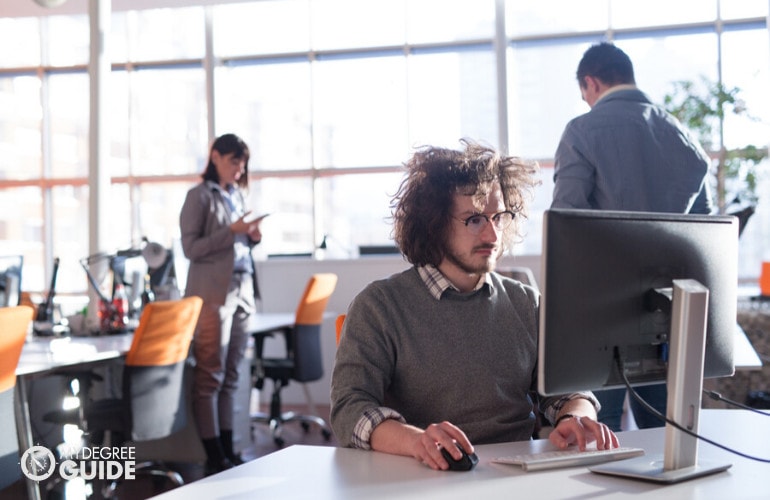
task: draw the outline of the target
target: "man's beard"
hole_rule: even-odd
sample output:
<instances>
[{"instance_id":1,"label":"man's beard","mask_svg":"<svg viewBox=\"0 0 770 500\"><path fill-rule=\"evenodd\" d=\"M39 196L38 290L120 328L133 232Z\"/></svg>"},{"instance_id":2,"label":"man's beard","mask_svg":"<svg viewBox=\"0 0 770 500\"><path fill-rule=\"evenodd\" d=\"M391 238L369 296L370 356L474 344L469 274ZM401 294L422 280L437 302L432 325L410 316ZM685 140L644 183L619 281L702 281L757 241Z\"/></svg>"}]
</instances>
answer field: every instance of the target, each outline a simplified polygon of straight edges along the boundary
<instances>
[{"instance_id":1,"label":"man's beard","mask_svg":"<svg viewBox=\"0 0 770 500\"><path fill-rule=\"evenodd\" d=\"M472 259L465 259L454 252L450 252L445 255L446 259L464 272L471 274L480 274L493 271L503 250L499 249L483 262L483 264L475 264L469 261ZM480 248L494 248L494 246L482 246L473 248L474 251Z\"/></svg>"}]
</instances>

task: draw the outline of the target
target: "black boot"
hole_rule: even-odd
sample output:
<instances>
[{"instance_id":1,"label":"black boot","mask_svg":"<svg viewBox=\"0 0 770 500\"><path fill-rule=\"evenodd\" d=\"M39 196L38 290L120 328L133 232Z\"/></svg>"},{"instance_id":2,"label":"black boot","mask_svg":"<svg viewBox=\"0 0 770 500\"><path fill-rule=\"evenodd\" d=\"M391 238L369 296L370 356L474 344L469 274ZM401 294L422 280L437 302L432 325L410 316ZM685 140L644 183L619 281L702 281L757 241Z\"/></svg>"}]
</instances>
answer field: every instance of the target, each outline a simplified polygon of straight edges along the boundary
<instances>
[{"instance_id":1,"label":"black boot","mask_svg":"<svg viewBox=\"0 0 770 500\"><path fill-rule=\"evenodd\" d=\"M219 437L213 437L215 438L201 439L207 456L206 471L206 475L208 475L223 471L234 467L233 463L226 457Z\"/></svg>"},{"instance_id":2,"label":"black boot","mask_svg":"<svg viewBox=\"0 0 770 500\"><path fill-rule=\"evenodd\" d=\"M244 463L240 455L234 452L233 441L233 430L228 430L222 429L220 432L220 439L224 453L225 457L231 461L235 465L240 465Z\"/></svg>"}]
</instances>

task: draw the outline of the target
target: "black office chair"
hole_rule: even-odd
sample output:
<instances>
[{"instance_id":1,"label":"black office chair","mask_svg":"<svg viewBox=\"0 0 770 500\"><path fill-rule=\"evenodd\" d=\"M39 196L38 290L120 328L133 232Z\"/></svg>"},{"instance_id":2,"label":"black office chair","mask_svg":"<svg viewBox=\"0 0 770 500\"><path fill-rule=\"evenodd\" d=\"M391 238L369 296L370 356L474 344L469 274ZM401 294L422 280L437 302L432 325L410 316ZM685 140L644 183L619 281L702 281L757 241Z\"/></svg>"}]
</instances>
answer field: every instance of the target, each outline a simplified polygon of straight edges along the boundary
<instances>
[{"instance_id":1,"label":"black office chair","mask_svg":"<svg viewBox=\"0 0 770 500\"><path fill-rule=\"evenodd\" d=\"M255 335L256 354L254 367L255 385L256 389L262 389L266 378L274 381L269 413L256 413L251 415L251 423L265 423L269 425L274 442L280 448L286 443L282 436L282 424L292 421L299 421L306 432L312 423L318 425L324 438L328 440L331 436L331 429L324 419L316 415L304 415L293 412L283 412L281 406L281 390L293 380L303 383L319 380L323 375L323 366L321 354L320 335L323 316L328 301L336 286L337 276L331 273L315 274L310 278L296 312L295 325L282 332L285 340L285 357L275 358L263 358L263 351L265 335ZM305 393L312 413L314 409L306 387Z\"/></svg>"},{"instance_id":2,"label":"black office chair","mask_svg":"<svg viewBox=\"0 0 770 500\"><path fill-rule=\"evenodd\" d=\"M26 306L0 307L0 324L2 328L0 335L0 420L3 424L0 433L0 491L9 488L21 478L20 458L18 446L17 428L15 424L15 398L16 370L28 330L32 322L33 314L33 308Z\"/></svg>"},{"instance_id":3,"label":"black office chair","mask_svg":"<svg viewBox=\"0 0 770 500\"><path fill-rule=\"evenodd\" d=\"M49 420L85 426L87 446L104 446L119 447L125 443L161 439L183 429L187 423L186 396L184 389L185 366L191 341L202 306L202 300L198 297L189 297L177 300L149 302L144 308L129 351L126 356L123 378L122 397L88 401L80 412L61 411L48 416ZM136 464L136 473L164 477L178 485L184 484L181 475L159 462L148 461ZM113 481L106 486L102 493L110 497L119 483Z\"/></svg>"},{"instance_id":4,"label":"black office chair","mask_svg":"<svg viewBox=\"0 0 770 500\"><path fill-rule=\"evenodd\" d=\"M538 285L531 269L527 267L509 267L507 268L498 268L497 272L502 275L517 280L526 285L529 285L538 290Z\"/></svg>"}]
</instances>

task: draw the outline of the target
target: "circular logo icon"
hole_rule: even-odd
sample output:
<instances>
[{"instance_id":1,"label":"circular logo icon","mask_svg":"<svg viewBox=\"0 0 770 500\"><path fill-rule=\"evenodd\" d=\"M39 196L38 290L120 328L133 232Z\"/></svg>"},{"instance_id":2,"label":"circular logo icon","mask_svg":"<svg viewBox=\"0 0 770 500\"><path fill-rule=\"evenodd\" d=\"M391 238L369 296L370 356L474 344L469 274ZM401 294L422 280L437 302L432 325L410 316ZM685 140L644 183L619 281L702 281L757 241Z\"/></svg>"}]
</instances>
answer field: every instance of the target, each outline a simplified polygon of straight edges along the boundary
<instances>
[{"instance_id":1,"label":"circular logo icon","mask_svg":"<svg viewBox=\"0 0 770 500\"><path fill-rule=\"evenodd\" d=\"M21 468L24 475L30 479L38 482L46 479L52 475L55 469L56 464L54 455L48 448L37 445L31 447L25 451L21 458Z\"/></svg>"}]
</instances>

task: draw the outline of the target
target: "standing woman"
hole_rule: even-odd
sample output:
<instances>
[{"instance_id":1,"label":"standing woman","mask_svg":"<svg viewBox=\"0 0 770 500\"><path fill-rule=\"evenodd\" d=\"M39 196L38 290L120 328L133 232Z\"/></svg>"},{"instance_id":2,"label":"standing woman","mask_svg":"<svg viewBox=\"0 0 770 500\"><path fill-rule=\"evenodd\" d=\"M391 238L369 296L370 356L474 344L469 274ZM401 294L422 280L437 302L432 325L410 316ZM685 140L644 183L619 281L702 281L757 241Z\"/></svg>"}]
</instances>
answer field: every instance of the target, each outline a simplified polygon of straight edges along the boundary
<instances>
[{"instance_id":1,"label":"standing woman","mask_svg":"<svg viewBox=\"0 0 770 500\"><path fill-rule=\"evenodd\" d=\"M245 196L248 185L249 149L243 140L234 134L226 134L217 138L211 147L208 164L202 176L203 181L188 192L180 214L180 226L183 251L190 262L185 296L200 296L204 302L193 341L193 354L196 362L193 381L193 409L197 425L207 456L207 472L212 474L243 462L233 449L233 417L234 399L238 382L238 366L243 358L247 340L247 324L259 295L251 249L262 240L258 221L247 222L250 211L245 208Z\"/></svg>"}]
</instances>

